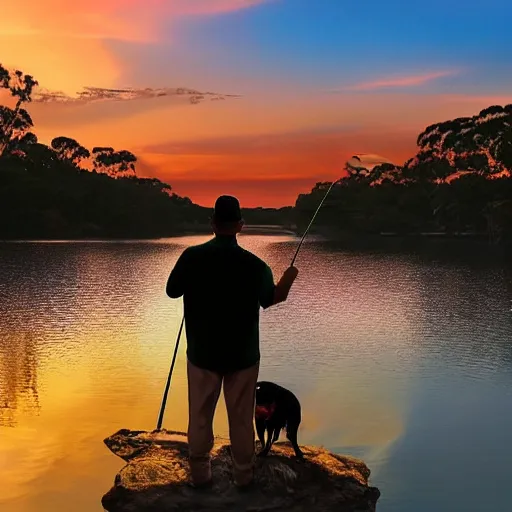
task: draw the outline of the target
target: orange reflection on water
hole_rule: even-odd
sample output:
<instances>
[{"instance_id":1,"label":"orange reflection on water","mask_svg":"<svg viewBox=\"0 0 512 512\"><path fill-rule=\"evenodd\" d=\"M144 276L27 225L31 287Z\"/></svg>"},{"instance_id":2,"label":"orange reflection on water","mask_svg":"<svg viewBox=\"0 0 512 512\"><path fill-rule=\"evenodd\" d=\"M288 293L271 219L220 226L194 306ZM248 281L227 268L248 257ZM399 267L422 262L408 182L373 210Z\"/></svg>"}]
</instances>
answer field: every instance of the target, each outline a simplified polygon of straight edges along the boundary
<instances>
[{"instance_id":1,"label":"orange reflection on water","mask_svg":"<svg viewBox=\"0 0 512 512\"><path fill-rule=\"evenodd\" d=\"M1 343L0 380L8 407L2 409L0 432L0 479L3 483L0 510L26 512L53 512L61 510L101 511L100 498L109 489L123 462L108 451L101 440L121 428L154 430L182 311L182 302L166 298L165 285L168 274L185 245L202 242L208 237L190 237L156 242L112 243L11 244L4 252L6 274L0 275L4 282L9 307L2 306L0 320ZM388 370L397 350L403 350L411 330L406 308L387 287L386 279L364 281L355 261L340 266L334 255L306 247L301 255L301 273L288 304L262 313L262 379L275 381L295 391L302 403L304 418L299 438L302 443L322 444L331 447L367 446L385 451L402 434L407 393ZM186 338L182 339L164 420L165 427L186 432L188 417L185 356ZM277 279L288 264L296 241L289 236L244 236L239 242L269 262ZM392 318L402 317L400 330L381 323L378 334L391 340L379 355L380 367L375 362L375 340L368 336L368 310L383 306ZM215 419L215 434L228 435L225 406L221 399ZM407 292L410 304L418 300L413 284Z\"/></svg>"}]
</instances>

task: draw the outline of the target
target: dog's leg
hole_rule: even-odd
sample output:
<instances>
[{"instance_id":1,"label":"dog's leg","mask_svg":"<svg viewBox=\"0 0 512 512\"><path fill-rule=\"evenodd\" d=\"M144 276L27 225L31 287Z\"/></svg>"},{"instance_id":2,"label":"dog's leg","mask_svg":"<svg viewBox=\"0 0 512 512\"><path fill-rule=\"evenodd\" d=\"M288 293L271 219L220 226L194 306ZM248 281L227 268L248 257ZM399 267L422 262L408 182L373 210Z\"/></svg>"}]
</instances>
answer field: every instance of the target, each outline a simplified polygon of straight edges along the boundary
<instances>
[{"instance_id":1,"label":"dog's leg","mask_svg":"<svg viewBox=\"0 0 512 512\"><path fill-rule=\"evenodd\" d=\"M278 441L281 432L281 428L280 427L276 427L274 431L274 433L271 445Z\"/></svg>"},{"instance_id":2,"label":"dog's leg","mask_svg":"<svg viewBox=\"0 0 512 512\"><path fill-rule=\"evenodd\" d=\"M287 437L289 441L290 441L294 449L297 458L301 459L305 458L303 453L300 449L298 445L297 439L298 429L299 424L292 424L287 426Z\"/></svg>"},{"instance_id":3,"label":"dog's leg","mask_svg":"<svg viewBox=\"0 0 512 512\"><path fill-rule=\"evenodd\" d=\"M258 456L265 457L269 452L271 448L273 436L275 428L274 425L269 425L267 422L267 435L268 435L266 444L264 448L258 455Z\"/></svg>"},{"instance_id":4,"label":"dog's leg","mask_svg":"<svg viewBox=\"0 0 512 512\"><path fill-rule=\"evenodd\" d=\"M260 441L261 445L261 450L262 452L265 446L265 420L259 419L255 420L256 425L256 429L259 441Z\"/></svg>"}]
</instances>

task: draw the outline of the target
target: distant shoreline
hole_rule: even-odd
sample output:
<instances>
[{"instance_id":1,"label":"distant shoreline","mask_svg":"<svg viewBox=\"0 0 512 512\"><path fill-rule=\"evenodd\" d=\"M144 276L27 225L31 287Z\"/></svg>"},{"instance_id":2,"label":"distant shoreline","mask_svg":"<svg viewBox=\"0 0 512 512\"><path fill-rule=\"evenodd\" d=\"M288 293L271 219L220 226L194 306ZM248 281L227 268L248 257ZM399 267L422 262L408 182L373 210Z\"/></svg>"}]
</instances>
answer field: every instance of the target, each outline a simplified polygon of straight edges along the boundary
<instances>
[{"instance_id":1,"label":"distant shoreline","mask_svg":"<svg viewBox=\"0 0 512 512\"><path fill-rule=\"evenodd\" d=\"M282 235L288 235L297 236L297 230L292 227L281 225L245 225L242 231L242 234L267 235L267 234Z\"/></svg>"},{"instance_id":2,"label":"distant shoreline","mask_svg":"<svg viewBox=\"0 0 512 512\"><path fill-rule=\"evenodd\" d=\"M0 239L0 243L32 243L85 242L109 242L142 241L161 240L179 238L190 236L198 236L202 235L209 236L213 234L210 226L203 226L196 229L186 229L180 232L175 232L171 234L159 236L114 236L93 237L74 235L76 236L68 236L13 238ZM297 233L289 227L276 225L246 225L242 231L241 235L282 235L297 236Z\"/></svg>"},{"instance_id":3,"label":"distant shoreline","mask_svg":"<svg viewBox=\"0 0 512 512\"><path fill-rule=\"evenodd\" d=\"M370 234L355 233L326 228L322 226L311 229L310 237L320 237L324 242L363 244L385 245L389 242L435 242L442 241L474 243L485 244L490 246L503 245L500 243L493 243L487 234L471 232L452 233L436 232L425 232L404 234L392 232L385 232ZM205 225L203 229L186 230L162 236L125 236L107 237L67 236L14 238L0 239L0 243L107 243L141 242L160 241L168 239L176 239L191 236L213 236L211 229ZM294 227L275 225L248 225L243 228L241 235L264 236L283 236L300 237L304 232Z\"/></svg>"}]
</instances>

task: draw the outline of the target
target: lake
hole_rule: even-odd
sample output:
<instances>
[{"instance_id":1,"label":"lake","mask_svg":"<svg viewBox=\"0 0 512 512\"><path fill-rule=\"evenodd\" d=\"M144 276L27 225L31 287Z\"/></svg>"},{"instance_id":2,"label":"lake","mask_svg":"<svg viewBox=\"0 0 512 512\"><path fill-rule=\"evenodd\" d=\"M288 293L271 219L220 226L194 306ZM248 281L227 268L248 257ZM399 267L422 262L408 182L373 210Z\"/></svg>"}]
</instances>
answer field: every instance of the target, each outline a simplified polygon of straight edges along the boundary
<instances>
[{"instance_id":1,"label":"lake","mask_svg":"<svg viewBox=\"0 0 512 512\"><path fill-rule=\"evenodd\" d=\"M371 483L381 489L378 512L487 512L510 509L509 487L512 474L512 265L506 257L470 245L460 251L439 243L428 250L375 251L351 250L312 238L306 243L296 263L300 273L288 301L261 313L261 379L274 381L294 391L302 402L303 419L298 442L324 446L334 451L363 458L372 471ZM165 296L166 278L183 248L208 239L198 236L154 241L0 243L0 510L11 512L102 511L100 501L124 463L108 451L101 440L121 428L154 430L182 311L182 300L171 300ZM288 235L240 236L240 244L269 262L277 281L292 257L298 239ZM187 422L185 346L182 342L163 427L185 431ZM228 435L225 409L222 401L215 420L216 435Z\"/></svg>"}]
</instances>

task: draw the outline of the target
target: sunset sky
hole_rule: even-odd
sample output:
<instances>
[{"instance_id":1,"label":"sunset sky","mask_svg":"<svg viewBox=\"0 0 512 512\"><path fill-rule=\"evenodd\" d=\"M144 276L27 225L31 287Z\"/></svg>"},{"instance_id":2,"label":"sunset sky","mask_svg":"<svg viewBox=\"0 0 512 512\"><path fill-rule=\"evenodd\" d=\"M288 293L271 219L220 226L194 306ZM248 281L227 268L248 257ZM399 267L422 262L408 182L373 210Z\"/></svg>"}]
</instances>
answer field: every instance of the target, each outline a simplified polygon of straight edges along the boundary
<instances>
[{"instance_id":1,"label":"sunset sky","mask_svg":"<svg viewBox=\"0 0 512 512\"><path fill-rule=\"evenodd\" d=\"M54 136L69 135L88 147L104 144L133 151L139 157L138 174L157 177L170 183L177 194L186 195L199 204L210 205L220 193L235 193L245 206L279 206L293 204L298 193L309 191L316 182L340 177L345 161L356 153L377 154L400 164L415 152L416 135L429 123L474 114L486 106L512 102L512 3L508 0L430 0L367 0L363 2L340 0L73 0L25 0L22 4L13 0L2 0L0 7L0 62L34 75L43 89L50 92L50 101L37 101L29 106L40 141L49 143ZM88 99L75 99L84 87L138 89L131 96L121 95L106 100L101 90ZM189 95L175 95L175 87L218 93L192 105Z\"/></svg>"}]
</instances>

